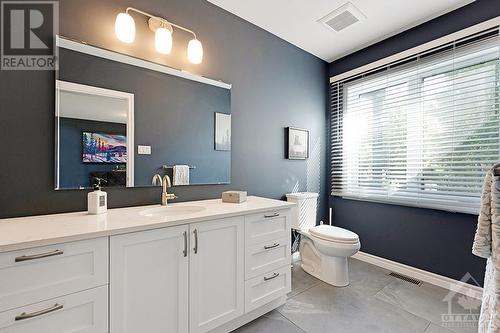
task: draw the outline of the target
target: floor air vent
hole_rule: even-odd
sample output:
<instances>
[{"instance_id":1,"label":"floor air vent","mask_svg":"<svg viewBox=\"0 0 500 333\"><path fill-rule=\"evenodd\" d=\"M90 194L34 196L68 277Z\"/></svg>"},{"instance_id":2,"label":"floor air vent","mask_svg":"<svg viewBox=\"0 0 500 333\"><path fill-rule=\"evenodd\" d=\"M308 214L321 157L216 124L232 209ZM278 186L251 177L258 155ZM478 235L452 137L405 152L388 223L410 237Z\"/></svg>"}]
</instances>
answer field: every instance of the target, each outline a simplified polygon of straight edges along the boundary
<instances>
[{"instance_id":1,"label":"floor air vent","mask_svg":"<svg viewBox=\"0 0 500 333\"><path fill-rule=\"evenodd\" d=\"M413 284L418 285L418 286L422 284L422 281L415 279L404 275L398 274L400 273L391 272L389 275L399 279Z\"/></svg>"}]
</instances>

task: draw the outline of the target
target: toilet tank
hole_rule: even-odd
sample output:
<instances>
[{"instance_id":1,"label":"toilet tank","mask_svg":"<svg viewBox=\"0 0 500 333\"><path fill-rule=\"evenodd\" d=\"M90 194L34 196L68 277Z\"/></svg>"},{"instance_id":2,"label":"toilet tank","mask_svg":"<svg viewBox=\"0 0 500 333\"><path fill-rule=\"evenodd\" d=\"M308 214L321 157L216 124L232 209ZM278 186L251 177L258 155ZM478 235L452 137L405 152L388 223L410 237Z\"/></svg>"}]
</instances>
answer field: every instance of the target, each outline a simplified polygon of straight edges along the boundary
<instances>
[{"instance_id":1,"label":"toilet tank","mask_svg":"<svg viewBox=\"0 0 500 333\"><path fill-rule=\"evenodd\" d=\"M306 192L299 192L295 193L291 193L286 195L287 201L292 202L297 204L292 210L292 229L302 230L306 231L315 226L317 217L317 209L318 193Z\"/></svg>"}]
</instances>

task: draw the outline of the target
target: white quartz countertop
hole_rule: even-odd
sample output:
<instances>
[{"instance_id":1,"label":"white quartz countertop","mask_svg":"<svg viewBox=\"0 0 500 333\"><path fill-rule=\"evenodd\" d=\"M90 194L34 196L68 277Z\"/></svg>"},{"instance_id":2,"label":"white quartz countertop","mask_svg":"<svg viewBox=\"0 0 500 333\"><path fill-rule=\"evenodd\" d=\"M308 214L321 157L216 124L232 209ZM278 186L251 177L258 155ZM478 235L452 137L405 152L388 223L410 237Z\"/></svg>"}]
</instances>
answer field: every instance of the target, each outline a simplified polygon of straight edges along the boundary
<instances>
[{"instance_id":1,"label":"white quartz countertop","mask_svg":"<svg viewBox=\"0 0 500 333\"><path fill-rule=\"evenodd\" d=\"M169 203L167 207L196 206L204 209L180 215L170 215L150 217L140 213L149 209L162 207L159 205L155 205L110 209L105 214L97 215L88 215L86 211L81 212L34 216L4 219L0 219L0 252L4 252L71 241L102 237L126 233L211 220L215 219L288 208L295 204L283 201L250 196L246 202L238 204L230 203L223 203L220 199L184 202L180 203Z\"/></svg>"}]
</instances>

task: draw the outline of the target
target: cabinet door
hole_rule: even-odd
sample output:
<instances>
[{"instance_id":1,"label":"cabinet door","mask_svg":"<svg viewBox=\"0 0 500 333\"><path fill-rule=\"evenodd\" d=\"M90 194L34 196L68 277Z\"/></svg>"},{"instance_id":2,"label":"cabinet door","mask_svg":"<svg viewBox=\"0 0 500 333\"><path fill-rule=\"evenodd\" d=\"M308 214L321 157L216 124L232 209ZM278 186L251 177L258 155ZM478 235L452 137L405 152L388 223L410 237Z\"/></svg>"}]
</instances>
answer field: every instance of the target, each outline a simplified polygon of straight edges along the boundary
<instances>
[{"instance_id":1,"label":"cabinet door","mask_svg":"<svg viewBox=\"0 0 500 333\"><path fill-rule=\"evenodd\" d=\"M190 268L190 333L201 333L206 332L243 314L244 308L244 217L236 217L194 224L190 224L191 245Z\"/></svg>"},{"instance_id":2,"label":"cabinet door","mask_svg":"<svg viewBox=\"0 0 500 333\"><path fill-rule=\"evenodd\" d=\"M189 252L188 243L188 226L174 227L114 236L110 240L110 333L132 333L143 332L154 333L177 332L181 333L188 332L188 271L189 265L188 256Z\"/></svg>"}]
</instances>

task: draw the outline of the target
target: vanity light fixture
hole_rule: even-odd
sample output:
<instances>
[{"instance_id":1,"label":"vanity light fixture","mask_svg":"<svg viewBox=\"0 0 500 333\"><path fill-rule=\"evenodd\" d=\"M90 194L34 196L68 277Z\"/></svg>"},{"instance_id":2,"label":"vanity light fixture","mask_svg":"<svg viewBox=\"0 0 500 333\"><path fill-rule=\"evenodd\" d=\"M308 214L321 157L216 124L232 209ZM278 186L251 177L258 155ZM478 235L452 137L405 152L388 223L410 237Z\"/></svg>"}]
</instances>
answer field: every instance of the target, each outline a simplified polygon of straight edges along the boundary
<instances>
[{"instance_id":1,"label":"vanity light fixture","mask_svg":"<svg viewBox=\"0 0 500 333\"><path fill-rule=\"evenodd\" d=\"M148 17L148 26L155 34L155 47L158 52L164 54L170 54L172 47L172 41L173 27L177 28L192 34L194 38L189 41L187 51L187 57L190 62L194 64L201 64L203 57L203 48L201 42L197 39L196 35L193 31L170 22L163 18L155 16L132 7L128 7L124 13L119 13L116 18L115 25L115 34L118 39L126 43L133 43L135 36L135 22L129 12L133 11Z\"/></svg>"},{"instance_id":2,"label":"vanity light fixture","mask_svg":"<svg viewBox=\"0 0 500 333\"><path fill-rule=\"evenodd\" d=\"M170 29L166 27L158 27L155 33L155 45L156 49L159 53L166 54L170 54L172 47L172 30L171 26Z\"/></svg>"},{"instance_id":3,"label":"vanity light fixture","mask_svg":"<svg viewBox=\"0 0 500 333\"><path fill-rule=\"evenodd\" d=\"M201 42L195 38L195 39L190 40L188 44L188 52L187 50L188 59L191 63L195 64L199 64L202 62L203 54L203 50Z\"/></svg>"},{"instance_id":4,"label":"vanity light fixture","mask_svg":"<svg viewBox=\"0 0 500 333\"><path fill-rule=\"evenodd\" d=\"M133 18L127 13L119 13L116 18L115 25L115 33L118 39L126 43L133 43L135 36L135 23Z\"/></svg>"}]
</instances>

